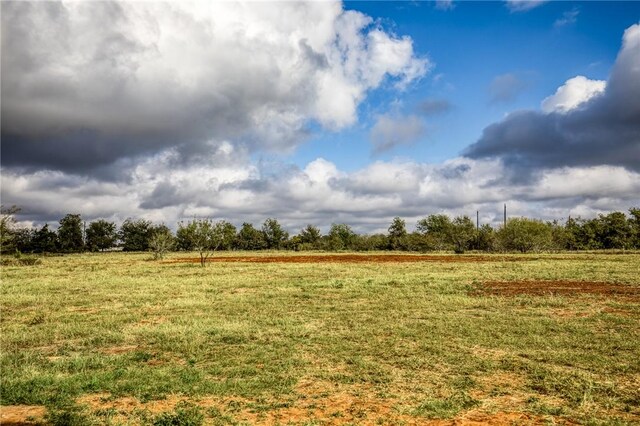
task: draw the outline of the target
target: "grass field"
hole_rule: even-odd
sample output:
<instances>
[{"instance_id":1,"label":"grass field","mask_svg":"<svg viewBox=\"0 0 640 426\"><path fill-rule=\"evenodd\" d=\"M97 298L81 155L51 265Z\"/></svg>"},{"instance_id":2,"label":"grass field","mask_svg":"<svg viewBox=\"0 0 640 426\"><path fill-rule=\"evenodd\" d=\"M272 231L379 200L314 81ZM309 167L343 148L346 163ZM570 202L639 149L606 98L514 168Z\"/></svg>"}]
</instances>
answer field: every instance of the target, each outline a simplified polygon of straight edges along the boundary
<instances>
[{"instance_id":1,"label":"grass field","mask_svg":"<svg viewBox=\"0 0 640 426\"><path fill-rule=\"evenodd\" d=\"M170 261L194 255L172 254L166 262L151 261L149 254L108 253L46 257L39 266L3 266L1 293L1 423L104 424L338 424L510 424L631 424L640 422L640 254L572 254L433 257L416 262L375 260L337 262L325 257L308 262L217 262L203 268L195 263ZM254 256L280 257L287 253L250 254ZM236 253L215 256L243 256Z\"/></svg>"}]
</instances>

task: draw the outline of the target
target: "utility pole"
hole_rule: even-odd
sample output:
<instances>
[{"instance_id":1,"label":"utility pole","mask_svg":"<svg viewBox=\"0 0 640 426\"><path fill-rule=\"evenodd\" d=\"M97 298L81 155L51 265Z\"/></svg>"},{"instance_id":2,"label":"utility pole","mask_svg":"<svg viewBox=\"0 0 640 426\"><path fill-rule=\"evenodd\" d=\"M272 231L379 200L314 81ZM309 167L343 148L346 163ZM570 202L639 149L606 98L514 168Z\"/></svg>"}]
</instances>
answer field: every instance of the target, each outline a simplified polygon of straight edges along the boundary
<instances>
[{"instance_id":1,"label":"utility pole","mask_svg":"<svg viewBox=\"0 0 640 426\"><path fill-rule=\"evenodd\" d=\"M504 211L503 226L506 227L507 221L507 211L506 202L504 205Z\"/></svg>"}]
</instances>

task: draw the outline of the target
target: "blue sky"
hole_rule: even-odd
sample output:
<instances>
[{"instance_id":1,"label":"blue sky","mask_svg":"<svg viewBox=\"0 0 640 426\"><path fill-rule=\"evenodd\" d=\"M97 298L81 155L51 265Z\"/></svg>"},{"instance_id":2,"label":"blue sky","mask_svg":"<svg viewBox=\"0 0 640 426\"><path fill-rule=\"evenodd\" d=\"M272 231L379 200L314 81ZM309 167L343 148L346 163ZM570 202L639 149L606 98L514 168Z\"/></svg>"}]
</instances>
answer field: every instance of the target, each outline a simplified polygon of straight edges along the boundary
<instances>
[{"instance_id":1,"label":"blue sky","mask_svg":"<svg viewBox=\"0 0 640 426\"><path fill-rule=\"evenodd\" d=\"M276 217L291 233L310 223L327 230L331 223L347 223L360 232L384 232L395 215L404 218L410 227L427 214L473 215L479 210L481 222L500 224L504 202L512 215L561 220L578 216L587 217L640 205L640 2L463 1L445 2L245 2L132 1L68 2L2 2L1 204L22 207L18 220L27 225L54 224L67 213L80 213L87 220L138 217L174 226L180 220L201 217L259 224L267 217Z\"/></svg>"},{"instance_id":2,"label":"blue sky","mask_svg":"<svg viewBox=\"0 0 640 426\"><path fill-rule=\"evenodd\" d=\"M430 58L434 66L424 78L399 93L390 83L372 91L359 108L360 121L356 126L337 133L321 131L291 156L292 161L301 166L321 155L345 170L356 170L375 160L388 160L398 157L430 162L440 162L458 155L467 146L478 140L484 127L500 119L507 113L520 109L539 109L541 101L551 94L569 78L579 75L598 80L606 79L615 60L624 30L640 20L640 2L572 2L568 1L548 2L525 12L512 12L504 2L464 1L454 3L454 8L447 10L436 9L434 2L345 2L345 8L360 11L376 19L376 23L391 32L412 37L416 54ZM428 98L448 100L452 106L451 111L424 119L430 131L414 143L372 156L368 133L377 115L398 108L403 112L410 112L423 100ZM522 89L516 91L514 100L492 102L489 87L495 77L511 73L522 82ZM573 20L562 25L555 23L574 11L578 13Z\"/></svg>"}]
</instances>

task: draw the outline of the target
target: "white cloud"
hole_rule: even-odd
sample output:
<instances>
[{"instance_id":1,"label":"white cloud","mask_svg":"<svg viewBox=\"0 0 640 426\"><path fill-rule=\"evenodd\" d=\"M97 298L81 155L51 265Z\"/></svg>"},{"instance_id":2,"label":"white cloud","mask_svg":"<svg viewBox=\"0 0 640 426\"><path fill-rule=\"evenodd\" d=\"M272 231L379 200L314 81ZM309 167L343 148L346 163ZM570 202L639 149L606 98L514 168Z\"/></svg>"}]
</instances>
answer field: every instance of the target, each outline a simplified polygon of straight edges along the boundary
<instances>
[{"instance_id":1,"label":"white cloud","mask_svg":"<svg viewBox=\"0 0 640 426\"><path fill-rule=\"evenodd\" d=\"M531 10L540 6L547 2L549 0L506 0L506 4L508 8L509 8L511 12L525 12Z\"/></svg>"},{"instance_id":2,"label":"white cloud","mask_svg":"<svg viewBox=\"0 0 640 426\"><path fill-rule=\"evenodd\" d=\"M531 198L548 199L555 199L580 197L597 198L627 198L636 194L640 194L640 175L620 167L606 166L596 166L594 167L579 167L571 168L567 167L548 171L542 176L540 180L532 189Z\"/></svg>"},{"instance_id":3,"label":"white cloud","mask_svg":"<svg viewBox=\"0 0 640 426\"><path fill-rule=\"evenodd\" d=\"M566 218L569 214L590 216L613 209L624 210L640 203L640 174L618 167L606 166L566 168L543 171L538 181L514 184L503 178L506 170L499 160L473 160L466 158L454 158L442 164L432 164L409 161L378 161L358 170L348 172L339 169L333 162L320 158L310 162L303 169L284 164L277 170L273 164L266 169L250 162L214 168L197 166L171 167L170 155L158 155L138 166L130 182L107 183L87 178L70 177L59 172L14 173L10 171L2 175L3 198L22 207L21 220L41 224L47 221L54 224L67 213L81 213L87 221L102 217L119 222L128 217L145 218L175 227L177 222L197 216L229 219L239 226L244 220L258 225L268 217L276 217L292 232L296 232L309 222L325 229L333 222L346 222L361 232L384 231L394 216L404 217L410 227L427 214L442 212L453 215L466 214L472 216L479 209L483 222L500 223L503 202L508 204L509 214L552 219ZM159 176L156 170L164 170Z\"/></svg>"},{"instance_id":4,"label":"white cloud","mask_svg":"<svg viewBox=\"0 0 640 426\"><path fill-rule=\"evenodd\" d=\"M574 24L577 20L579 13L579 9L575 7L572 9L564 12L562 17L558 19L554 22L554 27L559 28L568 25Z\"/></svg>"},{"instance_id":5,"label":"white cloud","mask_svg":"<svg viewBox=\"0 0 640 426\"><path fill-rule=\"evenodd\" d=\"M206 154L206 144L214 146L222 141L254 149L289 150L305 140L305 125L313 120L326 129L339 130L357 122L357 108L370 90L389 82L401 90L427 73L431 65L427 59L416 55L411 37L396 35L380 28L372 18L356 11L345 11L340 2L284 2L276 7L269 3L203 2L2 2L3 56L13 58L2 63L2 108L3 160L5 164L32 165L69 170L81 167L86 170L122 159L157 153L180 144L180 154ZM70 160L79 140L90 135L84 158Z\"/></svg>"},{"instance_id":6,"label":"white cloud","mask_svg":"<svg viewBox=\"0 0 640 426\"><path fill-rule=\"evenodd\" d=\"M606 81L600 80L591 80L583 76L577 76L566 81L564 85L558 88L554 95L549 96L542 101L541 106L542 110L547 113L556 112L565 113L579 107L583 104L591 99L604 93L606 86Z\"/></svg>"}]
</instances>

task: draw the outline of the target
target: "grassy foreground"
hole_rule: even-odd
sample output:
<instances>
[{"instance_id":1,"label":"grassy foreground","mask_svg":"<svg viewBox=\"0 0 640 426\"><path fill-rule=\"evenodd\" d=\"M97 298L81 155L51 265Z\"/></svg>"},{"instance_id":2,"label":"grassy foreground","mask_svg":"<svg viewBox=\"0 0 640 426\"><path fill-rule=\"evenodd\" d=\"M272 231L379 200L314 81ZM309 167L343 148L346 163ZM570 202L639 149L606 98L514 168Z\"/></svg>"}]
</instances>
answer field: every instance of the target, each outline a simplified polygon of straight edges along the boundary
<instances>
[{"instance_id":1,"label":"grassy foreground","mask_svg":"<svg viewBox=\"0 0 640 426\"><path fill-rule=\"evenodd\" d=\"M446 424L445 419L503 424L559 423L630 424L640 422L640 298L592 294L554 295L484 295L481 290L484 281L541 280L593 281L640 287L640 254L583 254L517 256L523 261L504 261L505 255L479 262L355 263L213 263L202 269L198 264L153 262L148 254L122 254L108 253L45 258L40 266L2 266L1 307L1 402L5 423L12 413L23 412L24 421L44 421L55 424L251 424Z\"/></svg>"}]
</instances>

